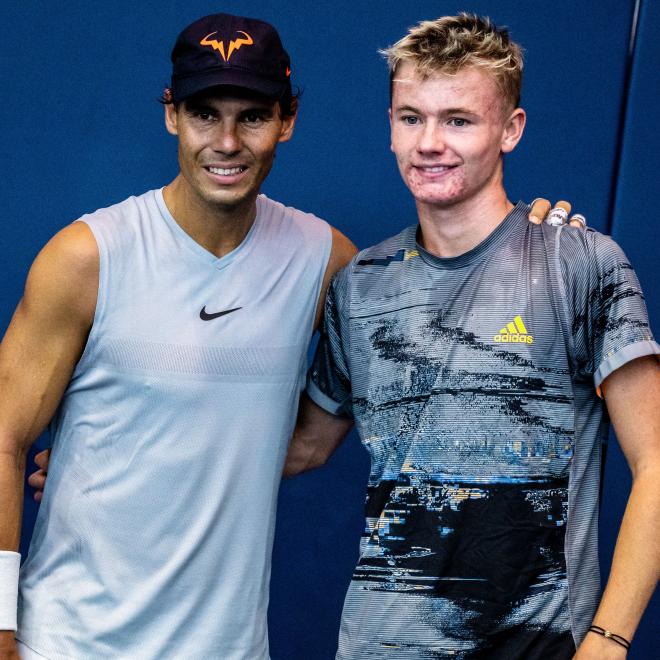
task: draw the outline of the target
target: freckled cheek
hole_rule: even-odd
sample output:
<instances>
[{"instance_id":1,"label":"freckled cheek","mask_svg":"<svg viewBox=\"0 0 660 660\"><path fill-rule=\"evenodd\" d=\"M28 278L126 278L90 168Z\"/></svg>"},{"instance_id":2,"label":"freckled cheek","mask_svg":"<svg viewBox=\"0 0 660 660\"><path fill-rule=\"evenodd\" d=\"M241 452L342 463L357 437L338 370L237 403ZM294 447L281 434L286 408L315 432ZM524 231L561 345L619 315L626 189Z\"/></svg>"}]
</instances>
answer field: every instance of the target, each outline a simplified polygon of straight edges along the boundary
<instances>
[{"instance_id":1,"label":"freckled cheek","mask_svg":"<svg viewBox=\"0 0 660 660\"><path fill-rule=\"evenodd\" d=\"M449 175L444 177L439 181L433 182L423 179L417 175L416 171L412 170L406 178L406 182L410 190L414 197L421 200L446 199L451 198L461 193L466 187L466 181L465 174L462 169L458 169Z\"/></svg>"}]
</instances>

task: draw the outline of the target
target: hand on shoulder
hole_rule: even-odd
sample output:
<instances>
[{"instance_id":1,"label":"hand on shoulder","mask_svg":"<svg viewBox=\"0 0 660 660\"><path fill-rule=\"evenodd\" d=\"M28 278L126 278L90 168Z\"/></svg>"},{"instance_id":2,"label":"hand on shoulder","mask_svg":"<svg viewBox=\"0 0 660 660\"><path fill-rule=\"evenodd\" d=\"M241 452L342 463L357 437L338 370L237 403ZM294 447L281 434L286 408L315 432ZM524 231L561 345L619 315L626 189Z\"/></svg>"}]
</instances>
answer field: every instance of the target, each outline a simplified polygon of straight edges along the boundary
<instances>
[{"instance_id":1,"label":"hand on shoulder","mask_svg":"<svg viewBox=\"0 0 660 660\"><path fill-rule=\"evenodd\" d=\"M564 224L585 229L587 225L586 218L580 214L576 214L570 215L572 206L569 202L561 200L556 202L554 206L545 198L537 198L532 202L530 212L528 215L528 220L534 224L540 224L545 221L549 224Z\"/></svg>"}]
</instances>

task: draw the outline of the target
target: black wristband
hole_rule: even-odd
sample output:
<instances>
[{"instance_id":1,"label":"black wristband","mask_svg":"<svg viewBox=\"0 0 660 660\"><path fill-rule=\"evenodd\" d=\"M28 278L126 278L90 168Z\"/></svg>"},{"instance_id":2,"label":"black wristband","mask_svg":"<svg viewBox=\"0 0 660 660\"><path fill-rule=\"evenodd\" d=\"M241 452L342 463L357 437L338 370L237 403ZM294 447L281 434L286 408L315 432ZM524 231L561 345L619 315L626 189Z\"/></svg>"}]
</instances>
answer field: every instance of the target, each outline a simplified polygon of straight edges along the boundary
<instances>
[{"instance_id":1,"label":"black wristband","mask_svg":"<svg viewBox=\"0 0 660 660\"><path fill-rule=\"evenodd\" d=\"M630 650L631 642L625 638L601 627L596 625L591 625L589 628L589 632L592 632L598 634L607 638L628 650Z\"/></svg>"}]
</instances>

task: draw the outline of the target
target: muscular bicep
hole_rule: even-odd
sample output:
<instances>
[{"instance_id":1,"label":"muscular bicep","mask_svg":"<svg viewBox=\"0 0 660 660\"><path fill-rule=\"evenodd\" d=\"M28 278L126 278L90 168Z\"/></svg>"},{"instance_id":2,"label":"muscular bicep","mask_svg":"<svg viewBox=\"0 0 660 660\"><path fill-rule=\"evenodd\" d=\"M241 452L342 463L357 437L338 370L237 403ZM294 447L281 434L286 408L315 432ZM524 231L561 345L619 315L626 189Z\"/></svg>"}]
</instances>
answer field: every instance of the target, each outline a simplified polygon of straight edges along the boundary
<instances>
[{"instance_id":1,"label":"muscular bicep","mask_svg":"<svg viewBox=\"0 0 660 660\"><path fill-rule=\"evenodd\" d=\"M654 465L656 469L660 467L660 363L657 356L652 355L633 360L613 372L603 381L601 389L619 442L634 475L648 466Z\"/></svg>"},{"instance_id":2,"label":"muscular bicep","mask_svg":"<svg viewBox=\"0 0 660 660\"><path fill-rule=\"evenodd\" d=\"M98 284L98 253L95 241L87 225L75 222L55 236L38 255L30 270L23 295L0 346L0 443L3 448L9 450L24 448L30 445L48 423L58 405L84 347L94 314Z\"/></svg>"},{"instance_id":3,"label":"muscular bicep","mask_svg":"<svg viewBox=\"0 0 660 660\"><path fill-rule=\"evenodd\" d=\"M318 329L322 320L326 295L331 280L335 273L345 266L357 252L356 246L344 235L334 228L331 228L332 232L332 245L331 252L327 267L324 276L320 294L316 309L314 329Z\"/></svg>"}]
</instances>

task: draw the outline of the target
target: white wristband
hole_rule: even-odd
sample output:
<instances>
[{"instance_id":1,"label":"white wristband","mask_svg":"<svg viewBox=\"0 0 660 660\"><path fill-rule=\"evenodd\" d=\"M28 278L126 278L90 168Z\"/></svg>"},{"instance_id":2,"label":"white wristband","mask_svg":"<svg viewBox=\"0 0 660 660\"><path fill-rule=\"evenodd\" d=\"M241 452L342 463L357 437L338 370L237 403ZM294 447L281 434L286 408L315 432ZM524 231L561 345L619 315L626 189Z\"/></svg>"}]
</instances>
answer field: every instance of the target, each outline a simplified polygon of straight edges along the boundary
<instances>
[{"instance_id":1,"label":"white wristband","mask_svg":"<svg viewBox=\"0 0 660 660\"><path fill-rule=\"evenodd\" d=\"M19 553L10 551L0 551L0 630L17 630L17 607L19 572L21 555Z\"/></svg>"}]
</instances>

